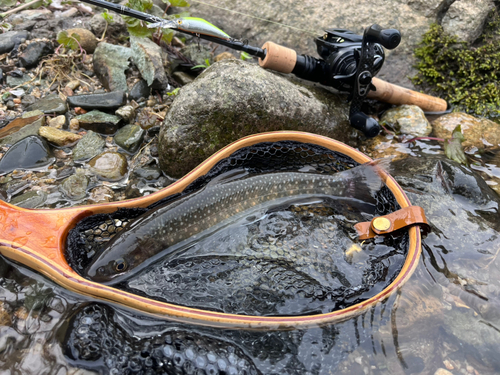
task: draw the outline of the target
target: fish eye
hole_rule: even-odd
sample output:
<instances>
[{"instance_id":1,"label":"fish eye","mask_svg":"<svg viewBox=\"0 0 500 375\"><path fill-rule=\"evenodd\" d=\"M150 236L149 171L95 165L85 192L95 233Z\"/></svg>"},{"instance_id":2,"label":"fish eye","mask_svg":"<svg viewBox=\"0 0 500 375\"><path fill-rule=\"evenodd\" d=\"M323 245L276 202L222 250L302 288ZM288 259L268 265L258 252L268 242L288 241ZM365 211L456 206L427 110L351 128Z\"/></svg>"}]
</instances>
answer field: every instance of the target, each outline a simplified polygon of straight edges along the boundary
<instances>
[{"instance_id":1,"label":"fish eye","mask_svg":"<svg viewBox=\"0 0 500 375\"><path fill-rule=\"evenodd\" d=\"M122 272L126 270L128 265L127 266L127 262L122 258L118 258L120 259L115 260L114 265L115 270L118 272Z\"/></svg>"}]
</instances>

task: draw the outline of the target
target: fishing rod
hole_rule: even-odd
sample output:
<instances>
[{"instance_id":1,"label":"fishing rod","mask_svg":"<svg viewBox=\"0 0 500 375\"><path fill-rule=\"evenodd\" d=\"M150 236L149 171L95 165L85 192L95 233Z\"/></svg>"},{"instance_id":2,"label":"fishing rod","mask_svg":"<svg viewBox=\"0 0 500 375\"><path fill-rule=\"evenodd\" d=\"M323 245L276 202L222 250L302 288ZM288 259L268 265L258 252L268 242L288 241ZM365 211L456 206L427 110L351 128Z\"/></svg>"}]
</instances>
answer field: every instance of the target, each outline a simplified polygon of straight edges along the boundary
<instances>
[{"instance_id":1,"label":"fishing rod","mask_svg":"<svg viewBox=\"0 0 500 375\"><path fill-rule=\"evenodd\" d=\"M397 47L401 40L401 33L395 29L385 29L375 24L365 29L362 36L345 29L327 29L323 35L314 39L320 59L307 55L300 55L294 50L268 41L261 48L253 46L231 37L223 31L205 20L193 17L183 17L171 20L165 19L103 0L79 0L86 3L94 5L147 22L149 28L168 28L228 47L235 50L242 51L259 58L259 65L264 68L286 73L292 73L300 78L334 88L349 95L347 99L351 102L349 116L350 124L368 137L375 137L381 129L377 121L361 111L361 107L366 97L396 105L411 104L419 106L426 112L443 112L450 108L445 100L411 90L386 82L375 77L382 67L385 60L384 48L391 50Z\"/></svg>"}]
</instances>

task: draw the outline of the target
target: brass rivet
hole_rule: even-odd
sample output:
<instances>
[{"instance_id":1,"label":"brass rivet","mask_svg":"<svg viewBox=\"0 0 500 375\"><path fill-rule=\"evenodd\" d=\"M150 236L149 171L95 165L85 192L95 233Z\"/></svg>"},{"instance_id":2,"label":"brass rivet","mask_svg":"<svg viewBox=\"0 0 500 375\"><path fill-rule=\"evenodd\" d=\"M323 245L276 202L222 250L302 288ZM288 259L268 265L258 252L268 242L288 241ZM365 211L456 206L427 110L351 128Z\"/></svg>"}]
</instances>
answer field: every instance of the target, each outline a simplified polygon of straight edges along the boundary
<instances>
[{"instance_id":1,"label":"brass rivet","mask_svg":"<svg viewBox=\"0 0 500 375\"><path fill-rule=\"evenodd\" d=\"M388 230L391 226L391 221L388 219L384 217L379 217L373 220L373 226L376 230L380 231L384 231Z\"/></svg>"}]
</instances>

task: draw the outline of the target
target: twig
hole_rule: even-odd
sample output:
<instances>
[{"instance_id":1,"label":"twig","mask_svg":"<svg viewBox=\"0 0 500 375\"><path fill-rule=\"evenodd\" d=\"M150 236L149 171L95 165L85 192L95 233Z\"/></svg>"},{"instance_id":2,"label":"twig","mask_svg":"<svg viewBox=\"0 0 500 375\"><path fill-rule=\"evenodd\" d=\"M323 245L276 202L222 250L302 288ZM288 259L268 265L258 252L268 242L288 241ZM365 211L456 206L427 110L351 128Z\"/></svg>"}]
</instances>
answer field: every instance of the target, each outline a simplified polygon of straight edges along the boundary
<instances>
[{"instance_id":1,"label":"twig","mask_svg":"<svg viewBox=\"0 0 500 375\"><path fill-rule=\"evenodd\" d=\"M0 13L0 18L4 18L9 15L17 12L24 9L29 7L35 4L35 3L42 2L42 0L34 0L30 2L22 5L16 8L10 10L3 13Z\"/></svg>"},{"instance_id":2,"label":"twig","mask_svg":"<svg viewBox=\"0 0 500 375\"><path fill-rule=\"evenodd\" d=\"M491 263L495 261L500 252L500 246L496 253L490 261L486 266L482 267L482 269L486 269Z\"/></svg>"},{"instance_id":3,"label":"twig","mask_svg":"<svg viewBox=\"0 0 500 375\"><path fill-rule=\"evenodd\" d=\"M106 23L105 28L101 37L101 39L97 40L100 42L104 40L105 35L107 31L108 25L108 21L106 20L105 19Z\"/></svg>"},{"instance_id":4,"label":"twig","mask_svg":"<svg viewBox=\"0 0 500 375\"><path fill-rule=\"evenodd\" d=\"M445 139L433 137L415 137L409 140L404 141L403 143L408 143L413 142L419 140L433 140L441 142L445 142Z\"/></svg>"},{"instance_id":5,"label":"twig","mask_svg":"<svg viewBox=\"0 0 500 375\"><path fill-rule=\"evenodd\" d=\"M134 156L130 162L131 165L136 160L143 150L151 144L156 138L157 137L153 137L150 141L139 150Z\"/></svg>"}]
</instances>

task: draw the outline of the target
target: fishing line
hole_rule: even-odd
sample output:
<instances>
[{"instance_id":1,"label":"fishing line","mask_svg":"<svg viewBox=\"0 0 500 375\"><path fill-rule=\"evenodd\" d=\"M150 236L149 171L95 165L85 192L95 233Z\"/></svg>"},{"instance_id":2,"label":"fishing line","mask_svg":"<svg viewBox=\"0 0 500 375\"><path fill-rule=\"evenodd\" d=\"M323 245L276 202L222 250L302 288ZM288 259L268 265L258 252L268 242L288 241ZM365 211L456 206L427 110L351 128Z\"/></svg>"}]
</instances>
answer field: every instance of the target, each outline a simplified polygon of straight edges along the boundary
<instances>
[{"instance_id":1,"label":"fishing line","mask_svg":"<svg viewBox=\"0 0 500 375\"><path fill-rule=\"evenodd\" d=\"M318 33L303 29L275 21L270 20L256 16L229 9L201 1L197 0L191 0L191 2L197 3L222 10L255 19L278 25L278 26L290 28L316 36L318 35Z\"/></svg>"}]
</instances>

